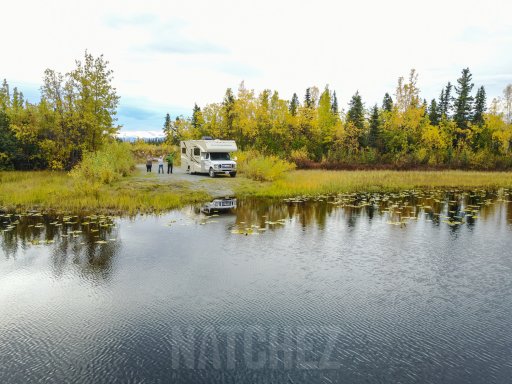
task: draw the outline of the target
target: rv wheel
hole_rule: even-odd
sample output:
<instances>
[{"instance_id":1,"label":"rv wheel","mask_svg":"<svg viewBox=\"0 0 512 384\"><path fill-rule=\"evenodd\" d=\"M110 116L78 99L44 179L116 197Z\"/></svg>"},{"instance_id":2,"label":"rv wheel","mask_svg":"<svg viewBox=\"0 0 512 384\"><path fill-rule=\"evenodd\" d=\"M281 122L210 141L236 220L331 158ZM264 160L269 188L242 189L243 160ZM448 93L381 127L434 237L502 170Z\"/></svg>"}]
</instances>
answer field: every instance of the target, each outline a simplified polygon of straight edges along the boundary
<instances>
[{"instance_id":1,"label":"rv wheel","mask_svg":"<svg viewBox=\"0 0 512 384\"><path fill-rule=\"evenodd\" d=\"M234 176L235 178L237 173L236 172L232 172L231 171L230 176L234 178Z\"/></svg>"},{"instance_id":2,"label":"rv wheel","mask_svg":"<svg viewBox=\"0 0 512 384\"><path fill-rule=\"evenodd\" d=\"M209 172L209 176L213 178L215 177L215 173L213 169L214 168L210 168Z\"/></svg>"}]
</instances>

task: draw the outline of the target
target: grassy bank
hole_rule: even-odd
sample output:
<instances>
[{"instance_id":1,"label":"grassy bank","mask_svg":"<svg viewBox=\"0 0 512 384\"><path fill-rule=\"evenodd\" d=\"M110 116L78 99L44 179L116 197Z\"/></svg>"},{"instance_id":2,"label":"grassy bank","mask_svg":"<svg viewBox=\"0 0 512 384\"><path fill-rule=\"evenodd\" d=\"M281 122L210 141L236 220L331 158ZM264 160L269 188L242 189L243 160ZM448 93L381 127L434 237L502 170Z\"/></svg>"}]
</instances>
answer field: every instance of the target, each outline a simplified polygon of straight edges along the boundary
<instances>
[{"instance_id":1,"label":"grassy bank","mask_svg":"<svg viewBox=\"0 0 512 384\"><path fill-rule=\"evenodd\" d=\"M337 171L315 170L300 170L287 173L284 177L271 183L266 183L255 189L247 189L245 193L257 196L268 197L287 197L301 195L318 195L361 191L372 192L387 192L418 188L454 188L465 189L482 188L487 189L512 188L512 172L477 172L455 171Z\"/></svg>"},{"instance_id":2,"label":"grassy bank","mask_svg":"<svg viewBox=\"0 0 512 384\"><path fill-rule=\"evenodd\" d=\"M155 176L147 177L139 175L130 176L109 184L96 184L78 183L65 172L0 172L0 208L11 210L42 209L51 209L71 211L96 211L116 213L155 212L168 210L193 203L205 201L211 198L211 193L204 189L205 185L215 184L215 188L232 188L238 196L285 197L301 195L318 195L360 191L375 192L379 191L384 192L418 188L448 188L469 189L482 188L487 189L512 188L512 172L481 172L447 171L432 172L418 171L347 171L302 170L288 172L285 176L272 182L258 182L241 177L234 179L205 179L200 182L194 183L170 178L164 181Z\"/></svg>"},{"instance_id":3,"label":"grassy bank","mask_svg":"<svg viewBox=\"0 0 512 384\"><path fill-rule=\"evenodd\" d=\"M72 211L97 211L115 213L134 213L138 211L147 212L162 211L209 199L209 195L202 191L193 190L186 182L175 182L170 189L168 185L159 184L151 180L139 180L132 177L128 177L109 185L95 185L77 184L74 179L64 172L47 172L0 172L0 207L6 210L49 209Z\"/></svg>"}]
</instances>

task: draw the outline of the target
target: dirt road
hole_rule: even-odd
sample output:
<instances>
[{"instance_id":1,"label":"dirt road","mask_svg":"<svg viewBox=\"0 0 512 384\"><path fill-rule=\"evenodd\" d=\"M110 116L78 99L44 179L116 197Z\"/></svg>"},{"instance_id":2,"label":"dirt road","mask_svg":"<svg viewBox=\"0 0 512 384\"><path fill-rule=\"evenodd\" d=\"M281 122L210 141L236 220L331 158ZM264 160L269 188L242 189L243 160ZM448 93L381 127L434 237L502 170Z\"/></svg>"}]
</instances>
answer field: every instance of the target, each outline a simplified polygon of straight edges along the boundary
<instances>
[{"instance_id":1,"label":"dirt road","mask_svg":"<svg viewBox=\"0 0 512 384\"><path fill-rule=\"evenodd\" d=\"M166 174L167 166L164 165L165 174L158 174L158 164L153 164L151 173L146 173L146 167L143 163L136 166L136 171L133 177L134 181L139 182L155 184L160 186L167 185L171 188L175 187L180 189L184 187L195 190L203 191L216 198L219 197L234 196L236 191L253 181L240 177L232 178L228 176L219 176L215 178L211 178L207 175L191 175L186 173L179 167L175 167L172 174Z\"/></svg>"}]
</instances>

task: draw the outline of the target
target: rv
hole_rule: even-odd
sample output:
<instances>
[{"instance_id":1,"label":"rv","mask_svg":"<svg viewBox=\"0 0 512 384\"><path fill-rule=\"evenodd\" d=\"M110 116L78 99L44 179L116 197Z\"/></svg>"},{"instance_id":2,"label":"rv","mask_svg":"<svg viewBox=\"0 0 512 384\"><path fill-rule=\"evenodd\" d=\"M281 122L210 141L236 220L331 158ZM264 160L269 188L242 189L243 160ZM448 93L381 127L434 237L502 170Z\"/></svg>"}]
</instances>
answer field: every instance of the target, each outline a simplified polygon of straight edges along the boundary
<instances>
[{"instance_id":1,"label":"rv","mask_svg":"<svg viewBox=\"0 0 512 384\"><path fill-rule=\"evenodd\" d=\"M200 140L195 140L181 141L180 145L181 149L181 166L184 171L191 174L202 173L209 174L211 178L221 174L229 175L234 178L237 173L237 164L231 157L230 153L234 152L238 149L234 140L215 140L207 138Z\"/></svg>"}]
</instances>

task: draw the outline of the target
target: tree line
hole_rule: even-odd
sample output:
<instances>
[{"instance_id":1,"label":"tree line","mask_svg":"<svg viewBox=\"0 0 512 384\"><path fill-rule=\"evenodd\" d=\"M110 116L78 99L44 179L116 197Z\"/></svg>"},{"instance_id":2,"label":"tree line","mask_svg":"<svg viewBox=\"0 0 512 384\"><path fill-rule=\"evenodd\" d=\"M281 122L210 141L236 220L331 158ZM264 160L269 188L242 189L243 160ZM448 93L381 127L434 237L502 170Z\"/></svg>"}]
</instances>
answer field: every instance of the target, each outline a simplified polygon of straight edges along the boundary
<instances>
[{"instance_id":1,"label":"tree line","mask_svg":"<svg viewBox=\"0 0 512 384\"><path fill-rule=\"evenodd\" d=\"M322 92L316 87L307 88L301 101L295 92L290 100L282 99L278 92L266 89L257 95L241 83L236 95L228 88L221 102L209 104L201 108L196 104L193 109L191 118L176 117L173 121L167 113L164 124L164 130L170 142L176 144L183 139L200 138L204 136L235 139L242 150L257 150L262 153L275 155L294 160L300 165L318 161L328 165L373 164L390 164L396 166L416 166L420 165L452 167L490 168L512 168L512 85L507 85L501 98L493 99L488 107L485 88L481 86L475 88L470 70L465 68L454 85L450 82L443 87L438 98L429 101L422 99L417 85L418 73L412 69L407 79L400 77L393 95L385 93L381 105L366 106L358 91L353 95L346 110L340 109L337 94L326 86Z\"/></svg>"},{"instance_id":2,"label":"tree line","mask_svg":"<svg viewBox=\"0 0 512 384\"><path fill-rule=\"evenodd\" d=\"M112 84L112 71L108 67L108 63L102 56L94 57L85 51L84 60L76 60L76 67L68 73L62 74L51 69L45 70L43 84L40 89L41 97L39 103L31 103L25 100L23 94L16 87L11 90L5 78L0 88L0 169L52 169L57 170L70 169L80 161L85 153L97 151L105 142L114 138L119 128L115 124L116 120L115 116L119 99Z\"/></svg>"}]
</instances>

